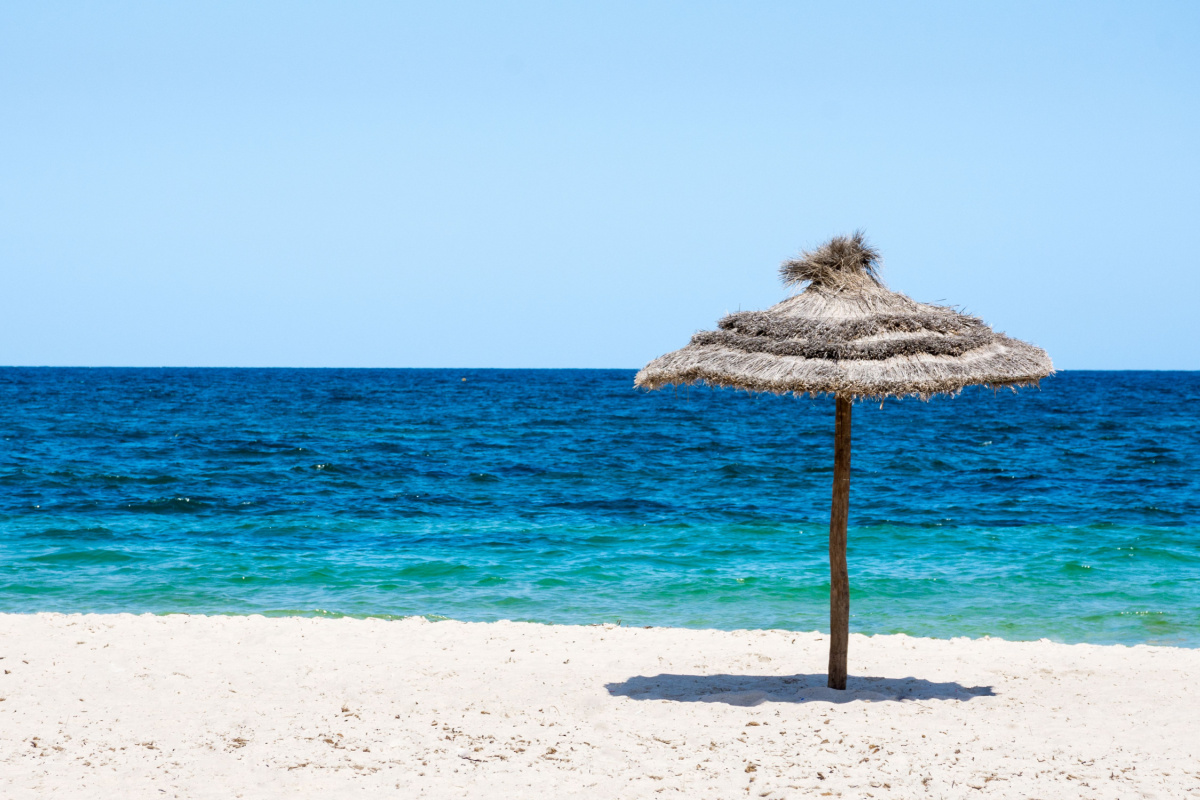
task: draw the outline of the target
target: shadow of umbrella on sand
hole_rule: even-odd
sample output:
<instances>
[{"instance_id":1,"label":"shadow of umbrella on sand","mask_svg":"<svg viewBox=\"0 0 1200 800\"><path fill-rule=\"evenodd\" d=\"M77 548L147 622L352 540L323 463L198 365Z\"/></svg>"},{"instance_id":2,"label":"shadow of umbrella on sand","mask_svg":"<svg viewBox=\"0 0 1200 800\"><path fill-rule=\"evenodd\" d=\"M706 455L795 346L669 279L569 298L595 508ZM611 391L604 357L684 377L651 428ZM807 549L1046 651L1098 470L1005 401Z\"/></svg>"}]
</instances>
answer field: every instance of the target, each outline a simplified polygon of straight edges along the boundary
<instances>
[{"instance_id":1,"label":"shadow of umbrella on sand","mask_svg":"<svg viewBox=\"0 0 1200 800\"><path fill-rule=\"evenodd\" d=\"M992 686L965 686L955 682L936 683L912 677L903 678L857 677L854 690L837 691L821 685L823 676L804 674L786 676L764 675L691 675L661 674L653 676L634 676L625 681L605 684L610 695L641 700L668 700L678 702L720 703L739 706L754 706L766 702L804 703L809 702L843 703L857 701L870 702L895 701L951 700L968 701L981 696L996 696Z\"/></svg>"},{"instance_id":2,"label":"shadow of umbrella on sand","mask_svg":"<svg viewBox=\"0 0 1200 800\"><path fill-rule=\"evenodd\" d=\"M937 394L955 395L968 385L1011 386L1035 385L1054 371L1046 351L992 330L979 319L946 307L919 303L887 288L878 277L879 255L859 231L850 236L840 236L783 264L780 271L786 285L807 285L806 289L764 311L743 311L721 318L716 331L697 332L686 347L653 360L636 375L635 386L649 389L698 383L762 392L816 396L829 393L836 397L833 494L829 538L831 581L831 637L827 684L830 689L846 689L849 606L846 541L849 500L852 401L916 395L924 401Z\"/></svg>"}]
</instances>

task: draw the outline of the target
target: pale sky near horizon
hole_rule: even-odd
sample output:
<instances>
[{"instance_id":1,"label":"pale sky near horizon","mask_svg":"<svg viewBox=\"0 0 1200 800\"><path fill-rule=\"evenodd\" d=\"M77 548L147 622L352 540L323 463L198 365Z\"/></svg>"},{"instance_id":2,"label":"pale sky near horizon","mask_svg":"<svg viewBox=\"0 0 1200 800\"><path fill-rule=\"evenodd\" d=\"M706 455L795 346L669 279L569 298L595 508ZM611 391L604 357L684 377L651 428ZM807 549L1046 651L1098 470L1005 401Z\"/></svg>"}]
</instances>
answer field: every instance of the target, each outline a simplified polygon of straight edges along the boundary
<instances>
[{"instance_id":1,"label":"pale sky near horizon","mask_svg":"<svg viewBox=\"0 0 1200 800\"><path fill-rule=\"evenodd\" d=\"M765 307L786 296L775 274L780 261L834 234L863 227L885 256L884 280L918 300L958 305L1011 335L1040 344L1062 369L1200 369L1200 266L1194 241L1200 208L1200 2L650 3L17 2L0 6L0 364L100 366L638 367L734 310Z\"/></svg>"}]
</instances>

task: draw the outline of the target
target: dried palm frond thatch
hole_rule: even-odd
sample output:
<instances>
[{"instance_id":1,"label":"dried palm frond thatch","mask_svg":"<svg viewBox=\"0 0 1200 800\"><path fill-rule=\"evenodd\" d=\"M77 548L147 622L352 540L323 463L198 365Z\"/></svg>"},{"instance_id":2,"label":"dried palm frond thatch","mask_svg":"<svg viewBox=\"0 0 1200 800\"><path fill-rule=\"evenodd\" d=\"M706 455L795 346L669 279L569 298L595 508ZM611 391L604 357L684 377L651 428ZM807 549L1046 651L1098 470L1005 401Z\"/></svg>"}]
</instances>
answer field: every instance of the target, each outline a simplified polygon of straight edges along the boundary
<instances>
[{"instance_id":1,"label":"dried palm frond thatch","mask_svg":"<svg viewBox=\"0 0 1200 800\"><path fill-rule=\"evenodd\" d=\"M937 394L957 394L967 385L1010 386L1033 385L1054 371L1046 351L992 330L982 320L947 307L920 303L886 288L878 276L879 255L859 232L840 237L783 264L779 272L787 284L808 284L805 290L764 311L738 312L720 319L717 330L698 332L685 347L654 360L636 375L635 385L646 388L699 383L773 393L830 394L851 398L876 398L913 395L926 399Z\"/></svg>"},{"instance_id":2,"label":"dried palm frond thatch","mask_svg":"<svg viewBox=\"0 0 1200 800\"><path fill-rule=\"evenodd\" d=\"M1035 385L1054 371L1046 351L992 330L981 320L948 307L919 303L902 294L888 290L879 277L880 256L860 232L838 237L781 265L781 276L788 285L808 284L803 291L766 310L733 313L718 321L718 330L697 332L687 346L653 360L635 376L635 386L651 389L672 385L699 383L764 392L836 396L833 493L829 540L831 576L831 633L828 685L838 690L846 687L849 602L846 542L849 501L852 401L863 397L955 395L968 385L1011 386Z\"/></svg>"}]
</instances>

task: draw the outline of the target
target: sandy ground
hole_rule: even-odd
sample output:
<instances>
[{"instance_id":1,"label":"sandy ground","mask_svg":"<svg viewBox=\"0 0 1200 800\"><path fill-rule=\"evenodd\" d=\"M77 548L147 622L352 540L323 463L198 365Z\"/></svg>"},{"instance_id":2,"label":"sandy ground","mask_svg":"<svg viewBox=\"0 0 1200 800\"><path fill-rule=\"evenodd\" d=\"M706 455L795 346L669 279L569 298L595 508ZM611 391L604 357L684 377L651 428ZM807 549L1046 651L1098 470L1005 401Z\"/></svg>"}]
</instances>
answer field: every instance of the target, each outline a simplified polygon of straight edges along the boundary
<instances>
[{"instance_id":1,"label":"sandy ground","mask_svg":"<svg viewBox=\"0 0 1200 800\"><path fill-rule=\"evenodd\" d=\"M852 635L850 689L839 694L824 688L825 638L814 633L549 626L526 624L288 618L39 614L0 616L0 797L247 798L304 797L689 798L830 797L1200 798L1200 650Z\"/></svg>"}]
</instances>

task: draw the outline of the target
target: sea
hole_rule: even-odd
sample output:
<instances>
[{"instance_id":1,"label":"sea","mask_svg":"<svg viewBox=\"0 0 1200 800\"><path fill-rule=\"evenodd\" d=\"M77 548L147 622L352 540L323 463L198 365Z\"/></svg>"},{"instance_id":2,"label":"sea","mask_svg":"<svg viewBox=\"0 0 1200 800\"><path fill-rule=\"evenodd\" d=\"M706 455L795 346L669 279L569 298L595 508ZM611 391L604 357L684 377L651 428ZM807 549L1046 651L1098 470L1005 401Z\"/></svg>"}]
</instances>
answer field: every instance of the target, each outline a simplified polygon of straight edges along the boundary
<instances>
[{"instance_id":1,"label":"sea","mask_svg":"<svg viewBox=\"0 0 1200 800\"><path fill-rule=\"evenodd\" d=\"M822 630L828 627L828 517L832 482L833 401L692 387L651 393L633 388L633 370L2 368L0 372L0 613L97 612L403 617L732 629ZM1200 372L1067 372L1023 391L970 389L957 397L860 402L854 407L849 559L852 632L1200 647Z\"/></svg>"}]
</instances>

